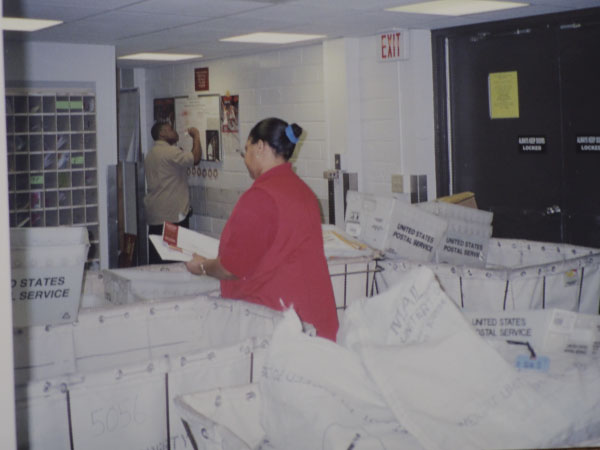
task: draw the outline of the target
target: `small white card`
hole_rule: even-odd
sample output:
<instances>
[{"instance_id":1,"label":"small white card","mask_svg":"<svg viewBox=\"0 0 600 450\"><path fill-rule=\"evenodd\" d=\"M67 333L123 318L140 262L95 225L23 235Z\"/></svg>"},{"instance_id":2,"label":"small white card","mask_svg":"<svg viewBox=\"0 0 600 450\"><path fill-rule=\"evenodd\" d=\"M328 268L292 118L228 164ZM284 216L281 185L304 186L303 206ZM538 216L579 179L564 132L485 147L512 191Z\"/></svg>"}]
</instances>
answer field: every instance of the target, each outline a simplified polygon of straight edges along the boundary
<instances>
[{"instance_id":1,"label":"small white card","mask_svg":"<svg viewBox=\"0 0 600 450\"><path fill-rule=\"evenodd\" d=\"M149 238L155 247L160 256L163 260L180 261L191 261L194 252L210 260L218 257L219 240L211 237L173 224L165 221L163 229L163 235L149 235Z\"/></svg>"}]
</instances>

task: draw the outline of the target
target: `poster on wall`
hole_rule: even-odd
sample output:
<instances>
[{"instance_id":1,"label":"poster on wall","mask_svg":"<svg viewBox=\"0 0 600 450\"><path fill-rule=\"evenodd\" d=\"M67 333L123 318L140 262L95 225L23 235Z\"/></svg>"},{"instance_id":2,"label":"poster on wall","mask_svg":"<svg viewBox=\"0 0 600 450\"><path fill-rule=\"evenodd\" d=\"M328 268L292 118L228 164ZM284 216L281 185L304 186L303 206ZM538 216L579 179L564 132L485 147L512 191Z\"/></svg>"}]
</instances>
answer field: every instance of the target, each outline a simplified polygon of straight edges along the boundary
<instances>
[{"instance_id":1,"label":"poster on wall","mask_svg":"<svg viewBox=\"0 0 600 450\"><path fill-rule=\"evenodd\" d=\"M196 91L209 91L209 70L208 66L203 68L196 68L194 72L195 88Z\"/></svg>"},{"instance_id":2,"label":"poster on wall","mask_svg":"<svg viewBox=\"0 0 600 450\"><path fill-rule=\"evenodd\" d=\"M175 99L171 97L172 98L160 98L154 99L154 121L162 121L170 123L175 128Z\"/></svg>"},{"instance_id":3,"label":"poster on wall","mask_svg":"<svg viewBox=\"0 0 600 450\"><path fill-rule=\"evenodd\" d=\"M187 133L188 128L195 127L199 130L201 143L203 151L203 159L209 161L221 161L221 150L220 127L221 122L220 107L220 95L199 95L194 97L180 97L175 99L175 118L176 126L175 128L179 135L179 146L184 149L188 150L192 148L193 140Z\"/></svg>"},{"instance_id":4,"label":"poster on wall","mask_svg":"<svg viewBox=\"0 0 600 450\"><path fill-rule=\"evenodd\" d=\"M219 160L219 150L220 146L219 137L219 129L206 129L206 140L207 144L206 149L206 159L210 161L214 161Z\"/></svg>"},{"instance_id":5,"label":"poster on wall","mask_svg":"<svg viewBox=\"0 0 600 450\"><path fill-rule=\"evenodd\" d=\"M236 133L239 131L238 118L238 111L239 95L229 95L221 97L222 117L222 129L221 127L223 133Z\"/></svg>"}]
</instances>

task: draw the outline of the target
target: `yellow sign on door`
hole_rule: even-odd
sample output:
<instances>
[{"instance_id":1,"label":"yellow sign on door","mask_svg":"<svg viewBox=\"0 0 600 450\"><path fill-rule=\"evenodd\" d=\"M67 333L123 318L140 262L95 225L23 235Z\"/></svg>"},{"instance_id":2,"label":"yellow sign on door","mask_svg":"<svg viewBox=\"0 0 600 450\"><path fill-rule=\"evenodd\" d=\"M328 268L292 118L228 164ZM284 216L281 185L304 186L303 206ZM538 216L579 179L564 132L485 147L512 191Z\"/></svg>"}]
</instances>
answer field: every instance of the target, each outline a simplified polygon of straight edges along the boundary
<instances>
[{"instance_id":1,"label":"yellow sign on door","mask_svg":"<svg viewBox=\"0 0 600 450\"><path fill-rule=\"evenodd\" d=\"M490 73L488 77L489 100L490 114L490 118L493 119L519 118L519 109L518 82L517 71Z\"/></svg>"}]
</instances>

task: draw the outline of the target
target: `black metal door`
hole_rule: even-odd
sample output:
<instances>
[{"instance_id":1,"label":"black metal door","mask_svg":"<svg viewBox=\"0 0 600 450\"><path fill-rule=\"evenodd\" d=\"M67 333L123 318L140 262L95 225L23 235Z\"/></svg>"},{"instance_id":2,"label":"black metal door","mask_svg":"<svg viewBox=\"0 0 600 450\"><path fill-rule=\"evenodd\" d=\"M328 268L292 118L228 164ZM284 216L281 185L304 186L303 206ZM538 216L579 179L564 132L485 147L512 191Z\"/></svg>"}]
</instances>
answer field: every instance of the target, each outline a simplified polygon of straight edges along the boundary
<instances>
[{"instance_id":1,"label":"black metal door","mask_svg":"<svg viewBox=\"0 0 600 450\"><path fill-rule=\"evenodd\" d=\"M565 162L565 192L566 240L571 243L600 248L600 23L578 23L564 24L558 30L563 122Z\"/></svg>"},{"instance_id":2,"label":"black metal door","mask_svg":"<svg viewBox=\"0 0 600 450\"><path fill-rule=\"evenodd\" d=\"M561 149L561 129L559 67L556 50L556 34L542 26L540 29L512 30L488 34L484 33L451 37L448 42L450 99L452 184L454 192L474 191L479 208L494 212L493 230L494 236L559 242L563 240L563 157ZM490 78L505 72L516 72L518 99L518 115L507 118L493 118L491 112L491 98L498 98L490 84ZM539 143L533 147L519 144L530 141Z\"/></svg>"}]
</instances>

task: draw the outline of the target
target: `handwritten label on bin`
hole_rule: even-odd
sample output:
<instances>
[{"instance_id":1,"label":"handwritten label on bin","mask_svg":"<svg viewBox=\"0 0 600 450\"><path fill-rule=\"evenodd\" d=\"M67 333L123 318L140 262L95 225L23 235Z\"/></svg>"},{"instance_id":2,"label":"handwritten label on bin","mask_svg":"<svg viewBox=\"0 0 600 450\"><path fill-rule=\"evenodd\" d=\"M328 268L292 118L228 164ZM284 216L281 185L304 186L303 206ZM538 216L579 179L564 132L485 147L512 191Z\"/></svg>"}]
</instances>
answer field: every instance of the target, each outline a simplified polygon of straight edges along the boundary
<instances>
[{"instance_id":1,"label":"handwritten label on bin","mask_svg":"<svg viewBox=\"0 0 600 450\"><path fill-rule=\"evenodd\" d=\"M73 423L73 439L76 448L83 447L90 450L113 448L143 449L158 448L166 448L167 438L164 377L160 374L143 373L130 375L124 370L121 380L112 382L108 380L103 383L78 386L71 391L71 404Z\"/></svg>"},{"instance_id":2,"label":"handwritten label on bin","mask_svg":"<svg viewBox=\"0 0 600 450\"><path fill-rule=\"evenodd\" d=\"M515 362L515 368L522 370L530 370L544 372L548 372L550 364L550 360L548 357L544 356L531 357L526 355L518 355Z\"/></svg>"}]
</instances>

